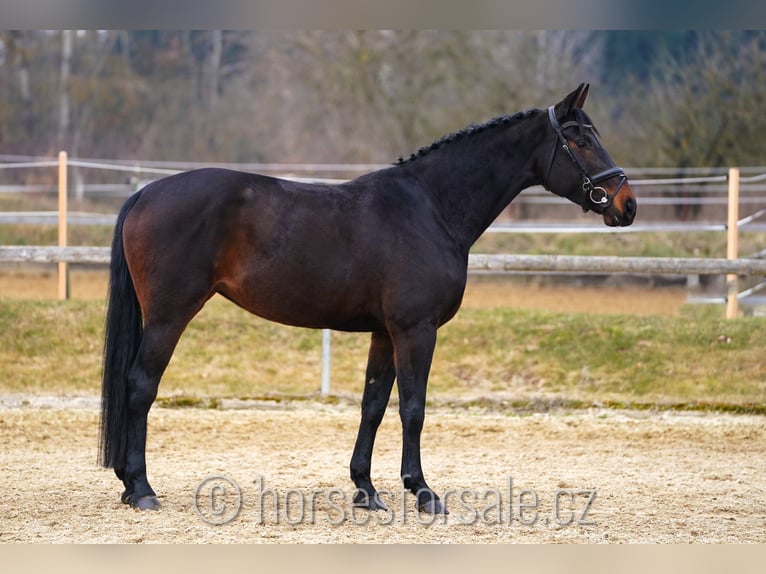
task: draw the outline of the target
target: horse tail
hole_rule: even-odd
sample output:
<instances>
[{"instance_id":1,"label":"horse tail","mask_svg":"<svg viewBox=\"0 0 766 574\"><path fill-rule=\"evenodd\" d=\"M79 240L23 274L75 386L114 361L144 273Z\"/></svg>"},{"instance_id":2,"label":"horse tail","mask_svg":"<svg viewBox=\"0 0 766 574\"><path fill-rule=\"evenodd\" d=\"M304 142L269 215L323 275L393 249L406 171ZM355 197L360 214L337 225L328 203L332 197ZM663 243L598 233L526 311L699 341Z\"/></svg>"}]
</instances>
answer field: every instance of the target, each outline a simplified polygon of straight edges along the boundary
<instances>
[{"instance_id":1,"label":"horse tail","mask_svg":"<svg viewBox=\"0 0 766 574\"><path fill-rule=\"evenodd\" d=\"M125 468L128 425L128 375L137 354L143 332L142 315L135 289L126 261L123 242L123 228L126 217L140 196L140 192L130 197L123 206L118 216L111 248L109 291L105 325L100 432L100 454L101 464L106 467Z\"/></svg>"}]
</instances>

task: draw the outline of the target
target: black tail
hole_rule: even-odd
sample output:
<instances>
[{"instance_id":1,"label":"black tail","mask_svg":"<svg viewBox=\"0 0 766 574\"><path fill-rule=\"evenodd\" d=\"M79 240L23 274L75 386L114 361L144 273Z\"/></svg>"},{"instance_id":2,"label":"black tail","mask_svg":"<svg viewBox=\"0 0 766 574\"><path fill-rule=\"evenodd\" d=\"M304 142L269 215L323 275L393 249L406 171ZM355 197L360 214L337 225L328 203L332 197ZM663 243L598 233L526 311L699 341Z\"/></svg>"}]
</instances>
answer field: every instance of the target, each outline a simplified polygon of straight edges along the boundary
<instances>
[{"instance_id":1,"label":"black tail","mask_svg":"<svg viewBox=\"0 0 766 574\"><path fill-rule=\"evenodd\" d=\"M140 191L129 198L122 208L118 216L111 249L110 278L104 342L100 440L101 464L106 467L125 468L128 418L128 375L138 350L142 334L142 316L135 290L127 265L124 252L122 233L125 218L140 196Z\"/></svg>"}]
</instances>

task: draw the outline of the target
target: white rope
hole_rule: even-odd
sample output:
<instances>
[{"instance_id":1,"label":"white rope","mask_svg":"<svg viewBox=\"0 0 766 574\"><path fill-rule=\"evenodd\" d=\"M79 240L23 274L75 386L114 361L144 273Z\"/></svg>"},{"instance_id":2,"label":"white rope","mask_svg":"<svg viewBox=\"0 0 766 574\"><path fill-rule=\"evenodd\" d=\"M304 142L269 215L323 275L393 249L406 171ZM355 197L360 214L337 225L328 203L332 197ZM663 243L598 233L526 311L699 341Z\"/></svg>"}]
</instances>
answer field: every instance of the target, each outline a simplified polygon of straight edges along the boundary
<instances>
[{"instance_id":1,"label":"white rope","mask_svg":"<svg viewBox=\"0 0 766 574\"><path fill-rule=\"evenodd\" d=\"M630 186L636 186L661 185L681 184L688 183L719 183L727 181L727 176L709 176L705 177L675 178L651 179L642 179L634 180L629 178Z\"/></svg>"},{"instance_id":2,"label":"white rope","mask_svg":"<svg viewBox=\"0 0 766 574\"><path fill-rule=\"evenodd\" d=\"M84 161L75 159L68 160L68 165L75 167L80 167L100 169L137 173L150 173L168 175L178 174L180 170L164 169L123 165Z\"/></svg>"},{"instance_id":3,"label":"white rope","mask_svg":"<svg viewBox=\"0 0 766 574\"><path fill-rule=\"evenodd\" d=\"M766 214L766 209L762 209L742 219L737 222L738 227L746 225L750 223L754 220Z\"/></svg>"},{"instance_id":4,"label":"white rope","mask_svg":"<svg viewBox=\"0 0 766 574\"><path fill-rule=\"evenodd\" d=\"M766 180L766 173L758 175L755 176L741 177L740 178L740 183L753 183Z\"/></svg>"},{"instance_id":5,"label":"white rope","mask_svg":"<svg viewBox=\"0 0 766 574\"><path fill-rule=\"evenodd\" d=\"M38 162L29 162L7 163L0 163L0 169L32 168L39 167L58 167L58 161L40 161Z\"/></svg>"}]
</instances>

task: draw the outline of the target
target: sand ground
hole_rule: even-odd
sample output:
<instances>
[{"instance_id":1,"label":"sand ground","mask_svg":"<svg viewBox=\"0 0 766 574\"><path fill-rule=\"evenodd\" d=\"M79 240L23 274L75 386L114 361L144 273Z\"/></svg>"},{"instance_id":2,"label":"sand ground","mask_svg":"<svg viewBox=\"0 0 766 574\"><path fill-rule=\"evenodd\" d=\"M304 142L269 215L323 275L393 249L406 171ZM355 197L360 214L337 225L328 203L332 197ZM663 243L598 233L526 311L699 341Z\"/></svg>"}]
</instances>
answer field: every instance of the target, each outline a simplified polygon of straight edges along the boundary
<instances>
[{"instance_id":1,"label":"sand ground","mask_svg":"<svg viewBox=\"0 0 766 574\"><path fill-rule=\"evenodd\" d=\"M397 413L390 409L379 432L373 463L373 478L392 512L370 514L352 509L348 463L358 423L358 408L352 405L330 405L306 401L254 408L213 410L154 408L149 419L148 475L164 507L158 512L132 510L119 502L121 486L111 471L97 466L97 398L73 399L4 397L0 402L0 542L499 542L766 542L766 419L756 416L701 413L658 413L600 410L525 414L439 407L428 410L423 438L423 465L431 486L446 499L451 515L433 520L414 512L414 496L402 492L398 477L401 437Z\"/></svg>"}]
</instances>

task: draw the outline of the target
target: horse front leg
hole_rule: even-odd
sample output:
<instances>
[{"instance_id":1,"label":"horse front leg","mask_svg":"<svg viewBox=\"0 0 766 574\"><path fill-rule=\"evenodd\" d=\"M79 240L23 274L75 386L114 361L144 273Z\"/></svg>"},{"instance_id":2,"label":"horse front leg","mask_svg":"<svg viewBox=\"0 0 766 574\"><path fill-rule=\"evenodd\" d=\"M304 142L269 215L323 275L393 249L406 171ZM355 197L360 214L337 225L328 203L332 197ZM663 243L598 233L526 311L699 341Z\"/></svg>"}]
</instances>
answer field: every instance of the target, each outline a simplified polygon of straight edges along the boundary
<instances>
[{"instance_id":1,"label":"horse front leg","mask_svg":"<svg viewBox=\"0 0 766 574\"><path fill-rule=\"evenodd\" d=\"M448 514L447 510L437 495L428 487L423 474L420 452L420 441L424 420L427 382L436 341L436 327L429 323L422 323L416 327L394 335L395 360L403 435L401 474L404 486L416 496L418 509L422 512L432 514Z\"/></svg>"},{"instance_id":2,"label":"horse front leg","mask_svg":"<svg viewBox=\"0 0 766 574\"><path fill-rule=\"evenodd\" d=\"M393 345L388 334L384 332L372 333L368 359L362 403L362 412L359 430L350 464L351 477L357 489L353 505L371 510L388 510L371 481L371 459L376 433L385 413L395 377Z\"/></svg>"}]
</instances>

